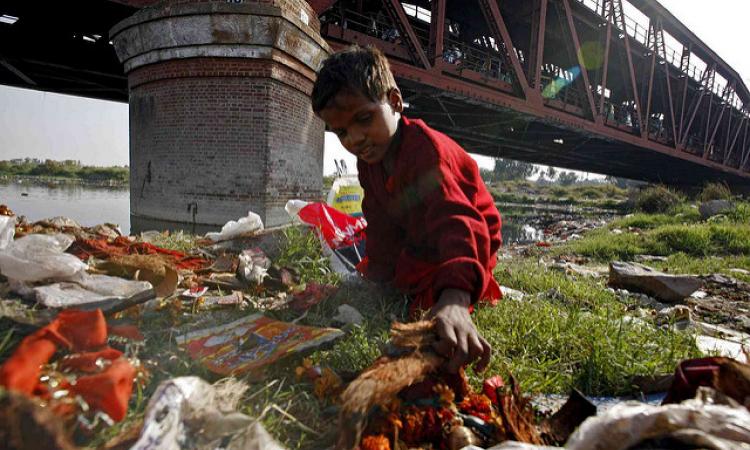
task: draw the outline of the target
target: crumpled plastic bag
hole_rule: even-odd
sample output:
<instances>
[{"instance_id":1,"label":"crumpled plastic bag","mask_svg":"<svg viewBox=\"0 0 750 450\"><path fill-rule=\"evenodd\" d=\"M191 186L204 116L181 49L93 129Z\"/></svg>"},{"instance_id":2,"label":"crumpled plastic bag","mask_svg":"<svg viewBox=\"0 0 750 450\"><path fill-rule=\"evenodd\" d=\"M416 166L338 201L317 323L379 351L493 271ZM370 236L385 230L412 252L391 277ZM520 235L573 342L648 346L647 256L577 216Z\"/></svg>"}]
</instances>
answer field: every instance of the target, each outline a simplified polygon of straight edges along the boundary
<instances>
[{"instance_id":1,"label":"crumpled plastic bag","mask_svg":"<svg viewBox=\"0 0 750 450\"><path fill-rule=\"evenodd\" d=\"M12 216L0 215L0 250L5 249L8 245L12 243L14 238L15 230L16 217Z\"/></svg>"},{"instance_id":2,"label":"crumpled plastic bag","mask_svg":"<svg viewBox=\"0 0 750 450\"><path fill-rule=\"evenodd\" d=\"M219 447L228 450L284 450L282 446L271 437L257 420L235 411L238 402L248 387L232 378L212 385L197 377L191 376L176 378L162 382L152 396L148 405L139 439L130 450L212 450Z\"/></svg>"},{"instance_id":3,"label":"crumpled plastic bag","mask_svg":"<svg viewBox=\"0 0 750 450\"><path fill-rule=\"evenodd\" d=\"M85 270L88 266L78 258L63 252L73 243L74 239L68 235L62 234L45 235L37 234L31 234L18 239L8 244L6 248L0 252L0 272L10 279L28 282L34 282L47 279L66 280Z\"/></svg>"},{"instance_id":4,"label":"crumpled plastic bag","mask_svg":"<svg viewBox=\"0 0 750 450\"><path fill-rule=\"evenodd\" d=\"M108 300L117 300L131 297L139 293L152 289L152 284L145 281L135 281L104 275L93 275L83 272L78 274L69 281L31 288L36 301L49 308L66 308L102 302Z\"/></svg>"},{"instance_id":5,"label":"crumpled plastic bag","mask_svg":"<svg viewBox=\"0 0 750 450\"><path fill-rule=\"evenodd\" d=\"M232 220L226 223L222 228L220 232L210 232L206 234L206 238L210 239L215 242L218 242L232 239L247 235L251 235L263 231L264 227L261 219L259 215L249 211L247 216L235 221Z\"/></svg>"},{"instance_id":6,"label":"crumpled plastic bag","mask_svg":"<svg viewBox=\"0 0 750 450\"><path fill-rule=\"evenodd\" d=\"M587 419L569 439L565 448L572 450L624 450L646 440L667 437L679 440L684 443L686 448L692 448L690 442L699 443L700 447L719 450L730 449L750 449L750 412L729 398L729 401L713 389L703 387L698 390L696 398L677 404L655 406L634 402L626 402L615 406L603 414ZM714 446L703 447L712 442Z\"/></svg>"},{"instance_id":7,"label":"crumpled plastic bag","mask_svg":"<svg viewBox=\"0 0 750 450\"><path fill-rule=\"evenodd\" d=\"M268 275L268 269L273 265L271 261L259 247L242 251L239 255L238 272L239 277L247 283L251 285L260 285Z\"/></svg>"}]
</instances>

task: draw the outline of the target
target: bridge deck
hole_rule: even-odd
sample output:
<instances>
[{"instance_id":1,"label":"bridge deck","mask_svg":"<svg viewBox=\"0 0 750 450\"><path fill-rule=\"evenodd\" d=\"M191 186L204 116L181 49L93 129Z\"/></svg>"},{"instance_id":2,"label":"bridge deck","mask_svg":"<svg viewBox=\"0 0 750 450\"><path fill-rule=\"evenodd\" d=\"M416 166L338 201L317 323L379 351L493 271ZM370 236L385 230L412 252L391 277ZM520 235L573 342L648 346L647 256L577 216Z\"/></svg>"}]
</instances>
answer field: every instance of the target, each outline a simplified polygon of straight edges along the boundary
<instances>
[{"instance_id":1,"label":"bridge deck","mask_svg":"<svg viewBox=\"0 0 750 450\"><path fill-rule=\"evenodd\" d=\"M376 45L387 53L409 105L408 114L422 118L455 138L472 152L640 179L678 184L702 184L705 180L722 179L737 185L750 184L749 92L738 74L687 28L653 0L471 0L437 0L327 1L312 1L313 6L330 7L321 12L322 33L335 49L353 43ZM114 24L155 0L85 0L46 3L43 8L23 0L8 0L0 4L0 14L20 18L15 24L0 23L0 84L127 102L127 82L106 35Z\"/></svg>"}]
</instances>

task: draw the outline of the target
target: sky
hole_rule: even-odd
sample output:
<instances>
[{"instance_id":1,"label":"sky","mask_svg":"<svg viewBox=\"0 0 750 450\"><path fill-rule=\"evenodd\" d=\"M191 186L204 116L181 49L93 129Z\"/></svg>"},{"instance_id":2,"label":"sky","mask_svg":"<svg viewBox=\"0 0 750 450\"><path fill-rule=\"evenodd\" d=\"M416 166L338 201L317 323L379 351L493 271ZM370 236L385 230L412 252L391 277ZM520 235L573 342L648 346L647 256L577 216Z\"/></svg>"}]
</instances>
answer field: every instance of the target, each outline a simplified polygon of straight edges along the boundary
<instances>
[{"instance_id":1,"label":"sky","mask_svg":"<svg viewBox=\"0 0 750 450\"><path fill-rule=\"evenodd\" d=\"M80 160L83 164L104 166L128 164L128 109L127 104L87 99L76 97L0 86L0 160L26 157L61 160L66 159ZM738 71L746 83L750 85L750 59L747 54L745 33L747 29L747 19L750 15L750 0L658 0L727 62ZM334 159L344 159L351 173L355 167L356 159L342 148L334 135L327 133L324 161L324 174L331 174L335 171ZM476 157L481 167L492 168L492 159L484 157Z\"/></svg>"}]
</instances>

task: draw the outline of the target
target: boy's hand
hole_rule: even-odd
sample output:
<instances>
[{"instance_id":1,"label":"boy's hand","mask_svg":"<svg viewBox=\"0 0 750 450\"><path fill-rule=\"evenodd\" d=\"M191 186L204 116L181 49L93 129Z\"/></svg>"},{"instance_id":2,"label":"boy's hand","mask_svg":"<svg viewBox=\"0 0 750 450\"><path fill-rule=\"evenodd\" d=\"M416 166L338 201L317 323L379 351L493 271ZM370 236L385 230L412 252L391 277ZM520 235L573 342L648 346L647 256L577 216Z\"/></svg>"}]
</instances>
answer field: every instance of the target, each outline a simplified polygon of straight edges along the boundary
<instances>
[{"instance_id":1,"label":"boy's hand","mask_svg":"<svg viewBox=\"0 0 750 450\"><path fill-rule=\"evenodd\" d=\"M447 370L451 373L457 373L459 368L478 359L475 367L475 371L483 371L489 363L491 354L491 346L478 332L469 315L470 296L468 292L456 289L447 289L442 292L437 303L431 310L429 316L436 321L436 330L440 340L434 345L437 352L448 359Z\"/></svg>"}]
</instances>

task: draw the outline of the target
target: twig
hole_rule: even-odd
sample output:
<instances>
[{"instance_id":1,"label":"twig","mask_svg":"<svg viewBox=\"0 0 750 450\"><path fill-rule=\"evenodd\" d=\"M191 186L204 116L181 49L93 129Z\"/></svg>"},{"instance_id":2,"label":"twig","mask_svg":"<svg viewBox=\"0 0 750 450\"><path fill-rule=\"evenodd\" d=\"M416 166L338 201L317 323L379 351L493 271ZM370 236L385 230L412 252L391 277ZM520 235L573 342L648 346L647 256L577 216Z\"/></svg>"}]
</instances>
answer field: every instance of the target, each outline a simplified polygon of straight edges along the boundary
<instances>
[{"instance_id":1,"label":"twig","mask_svg":"<svg viewBox=\"0 0 750 450\"><path fill-rule=\"evenodd\" d=\"M272 404L271 407L285 417L292 421L301 429L318 437L322 437L323 434L314 430L306 425L290 414L275 404Z\"/></svg>"}]
</instances>

